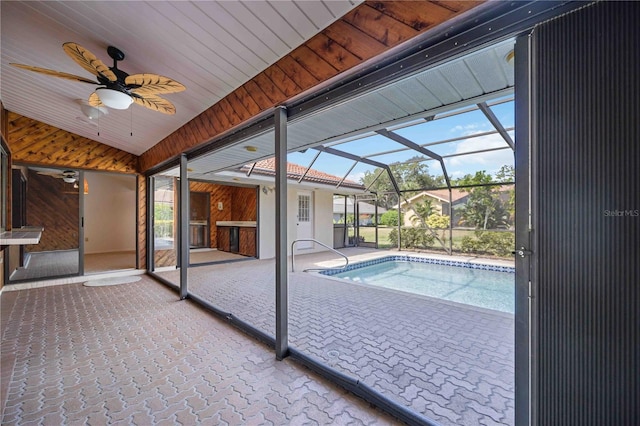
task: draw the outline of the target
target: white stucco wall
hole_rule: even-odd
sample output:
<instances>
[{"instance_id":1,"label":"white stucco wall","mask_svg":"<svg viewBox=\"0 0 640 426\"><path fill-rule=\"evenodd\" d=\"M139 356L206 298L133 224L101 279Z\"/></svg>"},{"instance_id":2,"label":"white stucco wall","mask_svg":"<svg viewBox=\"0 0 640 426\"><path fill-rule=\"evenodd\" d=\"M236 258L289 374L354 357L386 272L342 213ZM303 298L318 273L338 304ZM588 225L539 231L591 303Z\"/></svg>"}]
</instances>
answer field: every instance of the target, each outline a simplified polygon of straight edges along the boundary
<instances>
[{"instance_id":1,"label":"white stucco wall","mask_svg":"<svg viewBox=\"0 0 640 426\"><path fill-rule=\"evenodd\" d=\"M91 172L86 172L85 177L89 186L89 193L84 196L84 221L85 253L88 254L135 250L137 232L135 227L136 215L136 177L132 175L127 175Z\"/></svg>"},{"instance_id":2,"label":"white stucco wall","mask_svg":"<svg viewBox=\"0 0 640 426\"><path fill-rule=\"evenodd\" d=\"M333 246L333 192L289 185L287 199L287 214L288 218L287 233L288 238L287 251L290 255L292 242L297 238L296 216L297 212L297 195L299 190L311 191L313 200L313 238L331 247ZM269 192L265 194L260 189L259 204L259 258L264 259L275 258L275 222L276 218L275 199L275 192ZM315 243L313 248L303 250L308 253L327 250L323 247Z\"/></svg>"}]
</instances>

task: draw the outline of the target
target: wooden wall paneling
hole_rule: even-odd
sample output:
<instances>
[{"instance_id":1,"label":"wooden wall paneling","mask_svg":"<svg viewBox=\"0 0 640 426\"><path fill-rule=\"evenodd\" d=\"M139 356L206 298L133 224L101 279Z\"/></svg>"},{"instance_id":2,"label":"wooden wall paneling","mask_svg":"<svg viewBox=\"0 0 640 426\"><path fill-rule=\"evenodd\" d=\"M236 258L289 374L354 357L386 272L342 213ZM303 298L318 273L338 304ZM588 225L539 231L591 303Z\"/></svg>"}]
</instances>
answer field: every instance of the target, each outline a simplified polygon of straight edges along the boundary
<instances>
[{"instance_id":1,"label":"wooden wall paneling","mask_svg":"<svg viewBox=\"0 0 640 426\"><path fill-rule=\"evenodd\" d=\"M306 45L302 45L295 49L290 55L316 78L320 81L326 80L336 75L337 69L327 62L320 56Z\"/></svg>"},{"instance_id":2,"label":"wooden wall paneling","mask_svg":"<svg viewBox=\"0 0 640 426\"><path fill-rule=\"evenodd\" d=\"M368 34L388 47L397 45L404 41L408 40L417 35L417 31L408 25L395 19L370 5L372 3L367 3L353 10L345 15L343 19Z\"/></svg>"},{"instance_id":3,"label":"wooden wall paneling","mask_svg":"<svg viewBox=\"0 0 640 426\"><path fill-rule=\"evenodd\" d=\"M147 269L146 259L147 249L146 243L147 213L147 199L146 197L147 183L146 177L138 175L137 178L137 195L138 203L137 238L137 244L138 250L137 254L138 258L138 269Z\"/></svg>"},{"instance_id":4,"label":"wooden wall paneling","mask_svg":"<svg viewBox=\"0 0 640 426\"><path fill-rule=\"evenodd\" d=\"M303 90L311 88L319 82L314 76L299 63L290 56L285 56L279 63L280 68L289 78L295 82L297 86Z\"/></svg>"},{"instance_id":5,"label":"wooden wall paneling","mask_svg":"<svg viewBox=\"0 0 640 426\"><path fill-rule=\"evenodd\" d=\"M290 78L282 70L279 66L275 65L275 66L270 67L264 71L265 76L273 83L286 98L288 98L294 95L300 91L300 89L296 83Z\"/></svg>"},{"instance_id":6,"label":"wooden wall paneling","mask_svg":"<svg viewBox=\"0 0 640 426\"><path fill-rule=\"evenodd\" d=\"M324 34L320 33L309 40L305 45L336 70L341 72L351 68L359 64L360 60L358 57Z\"/></svg>"},{"instance_id":7,"label":"wooden wall paneling","mask_svg":"<svg viewBox=\"0 0 640 426\"><path fill-rule=\"evenodd\" d=\"M239 253L248 256L255 257L257 253L256 248L256 228L248 227L241 227L239 230Z\"/></svg>"},{"instance_id":8,"label":"wooden wall paneling","mask_svg":"<svg viewBox=\"0 0 640 426\"><path fill-rule=\"evenodd\" d=\"M247 120L253 116L247 109L242 102L238 95L237 90L229 94L228 99L229 99L229 103L241 121L243 122Z\"/></svg>"},{"instance_id":9,"label":"wooden wall paneling","mask_svg":"<svg viewBox=\"0 0 640 426\"><path fill-rule=\"evenodd\" d=\"M212 108L216 122L217 122L221 125L223 129L228 129L232 127L232 126L231 122L222 109L221 105L217 103Z\"/></svg>"},{"instance_id":10,"label":"wooden wall paneling","mask_svg":"<svg viewBox=\"0 0 640 426\"><path fill-rule=\"evenodd\" d=\"M241 121L240 117L236 113L231 104L229 97L225 97L219 101L220 107L221 105L222 110L228 119L232 127L240 123Z\"/></svg>"},{"instance_id":11,"label":"wooden wall paneling","mask_svg":"<svg viewBox=\"0 0 640 426\"><path fill-rule=\"evenodd\" d=\"M265 93L260 87L254 80L251 80L246 83L243 86L256 104L257 104L261 111L265 110L274 106L273 102L271 101Z\"/></svg>"},{"instance_id":12,"label":"wooden wall paneling","mask_svg":"<svg viewBox=\"0 0 640 426\"><path fill-rule=\"evenodd\" d=\"M138 159L135 155L65 131L38 121L9 112L9 127L7 143L12 153L13 162L80 169L109 171L127 173L136 173L138 166Z\"/></svg>"},{"instance_id":13,"label":"wooden wall paneling","mask_svg":"<svg viewBox=\"0 0 640 426\"><path fill-rule=\"evenodd\" d=\"M371 6L377 10L386 14L418 31L429 28L435 24L446 20L455 15L455 11L430 2L426 6L421 2L405 1L400 3L392 2L380 2L372 3Z\"/></svg>"},{"instance_id":14,"label":"wooden wall paneling","mask_svg":"<svg viewBox=\"0 0 640 426\"><path fill-rule=\"evenodd\" d=\"M217 231L216 222L232 220L232 204L231 187L205 182L192 181L189 186L191 191L198 192L208 192L210 195L210 220L209 239L211 248L216 247L217 238ZM218 210L218 202L223 202L223 211Z\"/></svg>"},{"instance_id":15,"label":"wooden wall paneling","mask_svg":"<svg viewBox=\"0 0 640 426\"><path fill-rule=\"evenodd\" d=\"M224 251L230 251L230 227L221 227L215 241L217 241L217 249Z\"/></svg>"},{"instance_id":16,"label":"wooden wall paneling","mask_svg":"<svg viewBox=\"0 0 640 426\"><path fill-rule=\"evenodd\" d=\"M211 131L209 131L209 136L214 135L224 131L224 127L220 121L217 116L214 108L210 108L199 115L207 124L207 129Z\"/></svg>"},{"instance_id":17,"label":"wooden wall paneling","mask_svg":"<svg viewBox=\"0 0 640 426\"><path fill-rule=\"evenodd\" d=\"M184 137L183 144L185 148L190 145L191 145L192 141L197 141L203 139L203 134L201 134L201 128L193 123L195 125L187 126L183 126L184 132Z\"/></svg>"},{"instance_id":18,"label":"wooden wall paneling","mask_svg":"<svg viewBox=\"0 0 640 426\"><path fill-rule=\"evenodd\" d=\"M193 119L195 125L199 127L201 138L205 139L209 137L209 135L215 134L218 132L209 119L208 114L200 114Z\"/></svg>"},{"instance_id":19,"label":"wooden wall paneling","mask_svg":"<svg viewBox=\"0 0 640 426\"><path fill-rule=\"evenodd\" d=\"M232 220L247 221L257 221L257 193L255 188L236 187L232 187Z\"/></svg>"},{"instance_id":20,"label":"wooden wall paneling","mask_svg":"<svg viewBox=\"0 0 640 426\"><path fill-rule=\"evenodd\" d=\"M156 268L162 267L173 266L177 265L176 250L156 250L154 253L154 264Z\"/></svg>"},{"instance_id":21,"label":"wooden wall paneling","mask_svg":"<svg viewBox=\"0 0 640 426\"><path fill-rule=\"evenodd\" d=\"M376 39L345 21L339 20L322 32L328 37L335 41L347 50L360 59L365 59L373 57L385 51L388 47Z\"/></svg>"},{"instance_id":22,"label":"wooden wall paneling","mask_svg":"<svg viewBox=\"0 0 640 426\"><path fill-rule=\"evenodd\" d=\"M482 3L482 1L475 0L471 1L465 0L432 0L428 3L432 3L449 10L453 12L459 13L470 9Z\"/></svg>"},{"instance_id":23,"label":"wooden wall paneling","mask_svg":"<svg viewBox=\"0 0 640 426\"><path fill-rule=\"evenodd\" d=\"M3 104L1 100L0 101L0 133L6 140L6 137L8 129L8 111L6 110L5 109Z\"/></svg>"},{"instance_id":24,"label":"wooden wall paneling","mask_svg":"<svg viewBox=\"0 0 640 426\"><path fill-rule=\"evenodd\" d=\"M253 80L261 89L271 101L275 105L279 104L287 99L287 97L269 77L266 73L265 70L257 75Z\"/></svg>"},{"instance_id":25,"label":"wooden wall paneling","mask_svg":"<svg viewBox=\"0 0 640 426\"><path fill-rule=\"evenodd\" d=\"M6 135L8 141L9 134L11 134L11 138L15 140L19 140L26 136L28 136L42 130L38 125L39 122L20 115L15 114L11 114L12 119L7 121L7 131ZM9 117L9 112L7 112L7 117Z\"/></svg>"},{"instance_id":26,"label":"wooden wall paneling","mask_svg":"<svg viewBox=\"0 0 640 426\"><path fill-rule=\"evenodd\" d=\"M235 92L238 99L251 116L257 115L261 112L261 108L259 106L256 102L250 95L247 90L244 86L240 86Z\"/></svg>"},{"instance_id":27,"label":"wooden wall paneling","mask_svg":"<svg viewBox=\"0 0 640 426\"><path fill-rule=\"evenodd\" d=\"M35 252L76 249L79 247L79 194L73 189L73 185L66 183L61 179L50 176L42 175L30 170L28 176L27 203L27 224L34 226L43 226L44 230L39 244L25 246L26 252Z\"/></svg>"}]
</instances>

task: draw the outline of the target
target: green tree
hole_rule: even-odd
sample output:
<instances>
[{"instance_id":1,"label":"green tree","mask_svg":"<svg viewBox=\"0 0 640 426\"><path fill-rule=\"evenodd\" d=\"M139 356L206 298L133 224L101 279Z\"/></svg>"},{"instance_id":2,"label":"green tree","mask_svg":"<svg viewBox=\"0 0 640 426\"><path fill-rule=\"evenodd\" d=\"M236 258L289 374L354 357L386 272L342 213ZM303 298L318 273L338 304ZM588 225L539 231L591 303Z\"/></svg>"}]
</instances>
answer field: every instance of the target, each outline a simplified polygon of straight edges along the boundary
<instances>
[{"instance_id":1,"label":"green tree","mask_svg":"<svg viewBox=\"0 0 640 426\"><path fill-rule=\"evenodd\" d=\"M425 224L429 216L433 215L433 203L431 199L426 199L421 203L417 203L413 206L414 212L417 214L412 219L413 222L421 222Z\"/></svg>"},{"instance_id":2,"label":"green tree","mask_svg":"<svg viewBox=\"0 0 640 426\"><path fill-rule=\"evenodd\" d=\"M509 214L504 205L500 197L500 186L474 186L471 185L482 185L489 184L494 182L492 176L483 171L479 171L472 175L467 175L457 181L456 184L462 186L467 185L473 186L463 190L470 194L461 214L462 222L478 229L494 229L498 227L508 225L509 219Z\"/></svg>"},{"instance_id":3,"label":"green tree","mask_svg":"<svg viewBox=\"0 0 640 426\"><path fill-rule=\"evenodd\" d=\"M500 182L515 182L515 167L508 165L503 165L501 169L496 173L496 180ZM509 222L512 224L515 216L515 185L511 185L508 191L508 199L504 203L505 208L509 214Z\"/></svg>"},{"instance_id":4,"label":"green tree","mask_svg":"<svg viewBox=\"0 0 640 426\"><path fill-rule=\"evenodd\" d=\"M173 230L174 214L173 205L170 203L156 202L154 205L154 233L156 237L173 237Z\"/></svg>"},{"instance_id":5,"label":"green tree","mask_svg":"<svg viewBox=\"0 0 640 426\"><path fill-rule=\"evenodd\" d=\"M416 160L425 160L425 158L417 156L411 159L406 162L393 164L389 166L392 172L400 190L418 190L426 188L431 188L443 186L443 182L441 177L436 177L429 174L429 170L427 165ZM387 172L380 168L377 168L372 171L366 171L360 182L366 187L369 187L371 191L378 194L378 200L381 206L388 209L397 203L397 197L393 186Z\"/></svg>"},{"instance_id":6,"label":"green tree","mask_svg":"<svg viewBox=\"0 0 640 426\"><path fill-rule=\"evenodd\" d=\"M427 198L422 202L418 202L412 205L412 208L415 214L411 219L414 227L412 232L407 232L407 237L409 238L413 235L414 237L418 235L424 234L424 238L420 239L421 242L429 241L429 246L436 240L448 253L449 250L445 243L444 233L440 237L437 233L435 228L430 223L429 219L434 216L441 216L435 212L434 214L433 200Z\"/></svg>"},{"instance_id":7,"label":"green tree","mask_svg":"<svg viewBox=\"0 0 640 426\"><path fill-rule=\"evenodd\" d=\"M510 183L515 181L515 170L514 166L508 165L503 165L500 170L496 173L495 177L497 182L508 182Z\"/></svg>"}]
</instances>

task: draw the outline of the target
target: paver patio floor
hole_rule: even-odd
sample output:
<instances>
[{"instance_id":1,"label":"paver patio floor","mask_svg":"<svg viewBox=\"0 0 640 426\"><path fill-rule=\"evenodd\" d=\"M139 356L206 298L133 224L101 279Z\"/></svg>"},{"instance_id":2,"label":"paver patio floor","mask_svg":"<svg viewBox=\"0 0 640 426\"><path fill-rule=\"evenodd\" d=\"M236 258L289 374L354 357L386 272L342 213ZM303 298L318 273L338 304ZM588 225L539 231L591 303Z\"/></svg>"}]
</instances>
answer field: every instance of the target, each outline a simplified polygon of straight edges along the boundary
<instances>
[{"instance_id":1,"label":"paver patio floor","mask_svg":"<svg viewBox=\"0 0 640 426\"><path fill-rule=\"evenodd\" d=\"M105 287L84 287L80 283L2 292L0 335L1 333L2 397L7 401L0 415L1 425L285 425L319 424L392 425L398 422L295 362L276 361L273 350L225 323L190 301L178 301L176 293L149 277L143 277L139 282Z\"/></svg>"},{"instance_id":2,"label":"paver patio floor","mask_svg":"<svg viewBox=\"0 0 640 426\"><path fill-rule=\"evenodd\" d=\"M291 346L367 384L395 401L444 425L467 425L514 424L514 315L386 289L347 283L310 273L295 272L289 274L289 342ZM189 291L219 308L271 335L275 335L275 262L256 260L232 264L189 268ZM335 255L317 254L296 257L296 270L314 265L333 266ZM161 273L165 277L177 283L177 271Z\"/></svg>"}]
</instances>

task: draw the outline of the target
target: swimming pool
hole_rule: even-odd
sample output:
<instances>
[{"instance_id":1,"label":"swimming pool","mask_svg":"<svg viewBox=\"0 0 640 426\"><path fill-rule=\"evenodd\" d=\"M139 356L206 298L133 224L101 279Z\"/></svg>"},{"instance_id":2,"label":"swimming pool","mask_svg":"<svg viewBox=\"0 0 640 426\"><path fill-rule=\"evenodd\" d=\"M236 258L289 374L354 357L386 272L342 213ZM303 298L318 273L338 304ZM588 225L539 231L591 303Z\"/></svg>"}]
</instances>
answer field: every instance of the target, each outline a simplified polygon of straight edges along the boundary
<instances>
[{"instance_id":1,"label":"swimming pool","mask_svg":"<svg viewBox=\"0 0 640 426\"><path fill-rule=\"evenodd\" d=\"M510 313L514 313L515 306L515 268L465 262L402 256L388 256L380 259L353 264L342 270L326 270L321 273L355 282L423 295Z\"/></svg>"}]
</instances>

